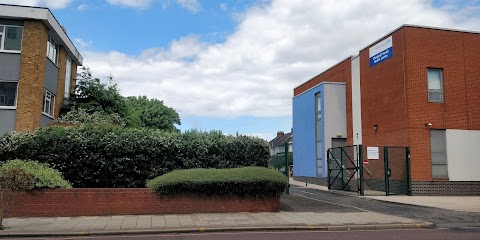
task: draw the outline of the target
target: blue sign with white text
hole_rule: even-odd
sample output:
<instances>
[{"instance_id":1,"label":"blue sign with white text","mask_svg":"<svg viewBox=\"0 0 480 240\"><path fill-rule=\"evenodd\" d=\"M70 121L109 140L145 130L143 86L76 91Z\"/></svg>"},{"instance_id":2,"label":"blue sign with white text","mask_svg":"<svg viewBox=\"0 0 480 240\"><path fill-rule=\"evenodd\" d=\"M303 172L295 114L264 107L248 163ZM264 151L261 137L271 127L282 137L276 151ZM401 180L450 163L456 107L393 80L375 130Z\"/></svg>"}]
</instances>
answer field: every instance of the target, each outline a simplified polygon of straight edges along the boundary
<instances>
[{"instance_id":1,"label":"blue sign with white text","mask_svg":"<svg viewBox=\"0 0 480 240\"><path fill-rule=\"evenodd\" d=\"M391 36L373 46L369 49L370 64L370 68L371 67L388 59L392 57L393 49L393 41L392 36Z\"/></svg>"},{"instance_id":2,"label":"blue sign with white text","mask_svg":"<svg viewBox=\"0 0 480 240\"><path fill-rule=\"evenodd\" d=\"M392 47L389 48L379 53L378 54L371 57L370 58L370 65L371 67L388 59L392 57Z\"/></svg>"}]
</instances>

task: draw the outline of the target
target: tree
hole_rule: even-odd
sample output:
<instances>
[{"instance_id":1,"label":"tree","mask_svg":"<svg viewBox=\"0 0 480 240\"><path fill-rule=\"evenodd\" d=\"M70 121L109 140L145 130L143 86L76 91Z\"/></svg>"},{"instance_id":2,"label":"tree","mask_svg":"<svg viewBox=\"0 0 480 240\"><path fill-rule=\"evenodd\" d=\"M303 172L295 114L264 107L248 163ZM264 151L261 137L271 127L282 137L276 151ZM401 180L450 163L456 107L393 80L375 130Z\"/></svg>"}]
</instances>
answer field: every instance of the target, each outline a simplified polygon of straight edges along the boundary
<instances>
[{"instance_id":1,"label":"tree","mask_svg":"<svg viewBox=\"0 0 480 240\"><path fill-rule=\"evenodd\" d=\"M175 125L180 125L181 123L179 115L173 108L168 107L164 105L163 101L155 99L149 99L145 96L133 97L126 97L127 114L125 118L128 127L143 127L159 129L166 130L177 130Z\"/></svg>"},{"instance_id":2,"label":"tree","mask_svg":"<svg viewBox=\"0 0 480 240\"><path fill-rule=\"evenodd\" d=\"M75 108L81 108L86 110L90 113L97 112L104 112L108 114L116 113L122 118L126 116L127 112L126 103L124 97L120 95L119 90L116 83L114 82L112 76L108 77L108 83L101 83L99 78L93 78L91 73L88 67L82 67L82 69L78 79L74 94L67 100L62 110L62 113L66 113Z\"/></svg>"}]
</instances>

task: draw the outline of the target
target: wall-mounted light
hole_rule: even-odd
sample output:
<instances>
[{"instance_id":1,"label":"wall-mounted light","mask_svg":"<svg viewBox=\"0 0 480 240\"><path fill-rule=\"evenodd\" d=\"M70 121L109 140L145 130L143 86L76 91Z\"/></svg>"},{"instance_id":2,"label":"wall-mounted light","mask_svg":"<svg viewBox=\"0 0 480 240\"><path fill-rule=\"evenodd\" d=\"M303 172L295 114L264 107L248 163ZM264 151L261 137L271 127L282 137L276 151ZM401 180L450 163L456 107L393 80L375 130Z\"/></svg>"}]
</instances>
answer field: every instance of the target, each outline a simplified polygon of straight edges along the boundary
<instances>
[{"instance_id":1,"label":"wall-mounted light","mask_svg":"<svg viewBox=\"0 0 480 240\"><path fill-rule=\"evenodd\" d=\"M375 123L373 129L374 127L374 131L377 131L378 129L378 125L376 124Z\"/></svg>"}]
</instances>

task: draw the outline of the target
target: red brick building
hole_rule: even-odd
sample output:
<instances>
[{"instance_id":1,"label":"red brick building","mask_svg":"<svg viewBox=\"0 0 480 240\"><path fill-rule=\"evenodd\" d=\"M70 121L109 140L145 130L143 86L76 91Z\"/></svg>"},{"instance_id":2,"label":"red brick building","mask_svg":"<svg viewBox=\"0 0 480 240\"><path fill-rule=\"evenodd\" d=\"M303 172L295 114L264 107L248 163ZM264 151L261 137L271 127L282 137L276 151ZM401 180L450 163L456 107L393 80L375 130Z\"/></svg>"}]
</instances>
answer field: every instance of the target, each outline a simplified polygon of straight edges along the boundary
<instances>
[{"instance_id":1,"label":"red brick building","mask_svg":"<svg viewBox=\"0 0 480 240\"><path fill-rule=\"evenodd\" d=\"M410 146L411 180L413 194L435 195L480 194L480 126L480 54L480 33L449 29L404 25L360 50L359 55L345 60L294 89L294 154L298 143L308 141L308 130L302 137L302 126L295 123L295 119L311 118L308 116L296 116L295 107L300 108L312 99L299 100L306 97L308 91L316 91L315 87L326 82L345 82L345 102L346 134L337 135L345 139L345 145L382 146ZM309 150L317 152L317 160L312 154L294 155L295 163L301 165L309 162L326 161L325 154L319 159L317 149ZM325 170L323 175L299 172L295 165L297 177L325 178ZM329 106L326 98L322 106ZM322 128L329 129L329 125L325 123ZM295 104L296 99L303 104Z\"/></svg>"}]
</instances>

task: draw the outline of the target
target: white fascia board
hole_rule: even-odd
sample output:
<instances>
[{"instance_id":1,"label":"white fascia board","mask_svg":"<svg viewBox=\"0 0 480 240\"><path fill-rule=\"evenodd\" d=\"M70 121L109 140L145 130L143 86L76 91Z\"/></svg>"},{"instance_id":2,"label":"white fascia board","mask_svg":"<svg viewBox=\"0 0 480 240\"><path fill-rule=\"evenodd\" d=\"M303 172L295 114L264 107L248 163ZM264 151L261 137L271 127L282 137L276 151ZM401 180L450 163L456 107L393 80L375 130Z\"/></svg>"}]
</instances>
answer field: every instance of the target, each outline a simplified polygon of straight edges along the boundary
<instances>
[{"instance_id":1,"label":"white fascia board","mask_svg":"<svg viewBox=\"0 0 480 240\"><path fill-rule=\"evenodd\" d=\"M83 65L83 59L82 57L75 46L53 15L48 9L47 20L48 24L60 38L63 43L64 46L66 46L67 51L72 59L72 60L76 61L78 65Z\"/></svg>"},{"instance_id":2,"label":"white fascia board","mask_svg":"<svg viewBox=\"0 0 480 240\"><path fill-rule=\"evenodd\" d=\"M55 33L61 41L60 43L64 46L68 54L79 66L83 65L83 59L71 40L69 38L53 15L48 8L32 7L9 5L5 5L1 4L0 7L0 18L25 19L32 19L41 21Z\"/></svg>"}]
</instances>

